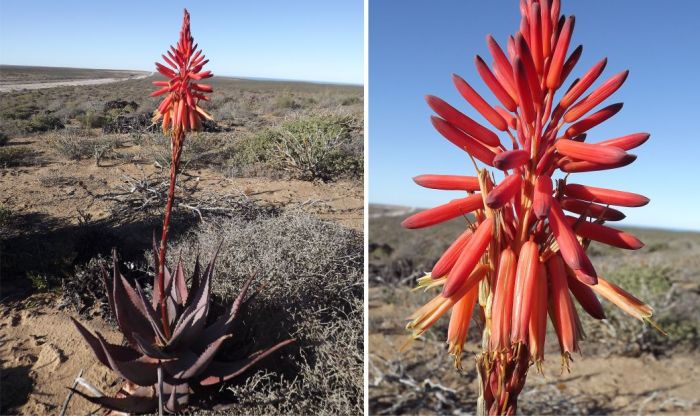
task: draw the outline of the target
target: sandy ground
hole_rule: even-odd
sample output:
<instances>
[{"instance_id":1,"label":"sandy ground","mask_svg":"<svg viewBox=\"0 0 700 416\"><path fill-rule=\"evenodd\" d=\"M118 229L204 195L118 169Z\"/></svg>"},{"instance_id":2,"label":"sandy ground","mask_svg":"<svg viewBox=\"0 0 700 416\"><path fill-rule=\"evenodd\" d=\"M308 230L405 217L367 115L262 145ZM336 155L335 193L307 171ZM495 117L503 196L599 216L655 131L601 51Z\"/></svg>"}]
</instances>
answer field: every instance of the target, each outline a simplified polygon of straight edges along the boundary
<instances>
[{"instance_id":1,"label":"sandy ground","mask_svg":"<svg viewBox=\"0 0 700 416\"><path fill-rule=\"evenodd\" d=\"M42 82L4 84L0 84L0 93L23 90L32 90L68 86L81 86L105 84L123 81L143 79L148 77L152 74L145 74L143 75L133 76L126 78L101 78L91 79L69 80L60 81Z\"/></svg>"},{"instance_id":2,"label":"sandy ground","mask_svg":"<svg viewBox=\"0 0 700 416\"><path fill-rule=\"evenodd\" d=\"M93 160L69 161L56 156L46 144L41 136L25 138L14 138L9 145L39 151L40 164L31 163L16 168L0 170L0 203L13 210L24 214L39 213L69 224L77 224L79 219L79 209L94 220L107 218L113 205L119 203L104 196L109 194L126 193L132 181L168 174L155 164L107 160L96 166ZM359 181L342 181L331 183L324 183L293 180L277 180L265 178L231 178L211 169L197 169L180 176L180 182L189 188L197 187L192 197L209 194L230 195L243 198L249 198L257 202L285 207L298 207L322 218L335 221L350 228L363 230L363 187ZM136 154L140 151L139 146L128 145L120 153Z\"/></svg>"},{"instance_id":3,"label":"sandy ground","mask_svg":"<svg viewBox=\"0 0 700 416\"><path fill-rule=\"evenodd\" d=\"M87 346L69 321L68 315L78 319L91 330L101 332L111 343L121 343L121 335L99 319L89 320L71 313L54 309L55 295L45 294L33 296L23 301L0 305L0 359L2 363L2 409L13 414L40 415L59 414L61 407L74 380L82 368L84 377L104 393L116 393L119 389L118 380L109 370L94 359ZM70 415L91 413L97 411L99 407L74 396L66 414Z\"/></svg>"},{"instance_id":4,"label":"sandy ground","mask_svg":"<svg viewBox=\"0 0 700 416\"><path fill-rule=\"evenodd\" d=\"M657 414L700 415L700 369L697 365L700 360L700 353L687 353L670 357L656 358L650 355L638 357L587 355L584 347L584 355L575 357L570 373L561 370L557 350L547 349L544 376L531 371L526 386L520 396L520 404L523 414ZM434 414L436 407L446 414L467 414L477 396L476 374L473 368L473 357L479 351L475 341L468 343L463 358L463 372L454 369L442 339L445 328L435 328L404 353L398 351L406 339L405 318L414 310L415 294L404 287L396 289L372 287L369 296L370 334L369 339L370 361L370 411L375 414ZM587 339L584 343L595 343L595 339Z\"/></svg>"}]
</instances>

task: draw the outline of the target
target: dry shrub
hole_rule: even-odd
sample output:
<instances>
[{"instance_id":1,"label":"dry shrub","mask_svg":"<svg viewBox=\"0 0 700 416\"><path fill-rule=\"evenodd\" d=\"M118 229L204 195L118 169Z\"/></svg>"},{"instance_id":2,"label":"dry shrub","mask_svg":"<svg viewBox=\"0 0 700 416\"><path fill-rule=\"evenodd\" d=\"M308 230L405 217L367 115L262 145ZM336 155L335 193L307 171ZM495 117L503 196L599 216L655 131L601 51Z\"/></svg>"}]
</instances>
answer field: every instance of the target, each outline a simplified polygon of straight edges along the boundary
<instances>
[{"instance_id":1,"label":"dry shrub","mask_svg":"<svg viewBox=\"0 0 700 416\"><path fill-rule=\"evenodd\" d=\"M206 224L178 241L170 250L171 263L181 254L184 259L194 259L200 251L204 260L213 253L220 241L222 245L217 262L213 289L214 293L224 298L234 297L247 277L255 273L260 290L246 310L244 320L258 339L274 339L289 334L296 339L298 351L288 360L278 361L274 372L263 371L251 376L245 384L233 385L228 393L235 397L235 412L249 414L357 414L362 412L363 380L363 252L361 235L334 223L323 221L297 211L290 211L275 215L262 216L250 221L234 218Z\"/></svg>"}]
</instances>

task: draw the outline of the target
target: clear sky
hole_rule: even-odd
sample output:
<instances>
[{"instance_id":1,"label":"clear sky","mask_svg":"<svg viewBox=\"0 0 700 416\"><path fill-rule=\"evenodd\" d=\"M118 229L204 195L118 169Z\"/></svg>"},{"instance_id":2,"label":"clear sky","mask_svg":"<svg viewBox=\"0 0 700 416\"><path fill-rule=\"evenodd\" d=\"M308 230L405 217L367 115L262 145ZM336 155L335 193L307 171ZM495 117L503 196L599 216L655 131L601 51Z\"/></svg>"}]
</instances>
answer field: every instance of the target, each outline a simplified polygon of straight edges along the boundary
<instances>
[{"instance_id":1,"label":"clear sky","mask_svg":"<svg viewBox=\"0 0 700 416\"><path fill-rule=\"evenodd\" d=\"M569 181L641 193L651 198L650 204L641 208L624 208L627 218L622 224L681 229L700 230L700 179L696 169L700 164L700 131L694 124L700 121L700 51L697 19L700 14L700 2L693 0L677 0L665 2L630 0L562 0L562 12L577 16L572 45L584 44L583 54L570 80L581 75L602 57L608 57L608 64L601 80L625 69L631 69L625 84L607 103L623 101L625 105L620 113L591 131L587 140L593 142L635 132L651 132L650 141L631 152L638 155L637 161L628 167L603 172L574 174ZM450 81L452 72L461 75L493 104L496 100L480 79L472 61L477 53L491 63L484 37L491 32L501 45L519 26L518 1L407 0L400 3L388 0L370 0L369 19L369 203L386 203L422 207L436 206L460 195L450 192L424 189L413 184L411 177L423 173L473 174L474 168L466 155L438 134L429 123L431 112L424 100L426 94L438 95L483 124L490 125L460 97Z\"/></svg>"},{"instance_id":2,"label":"clear sky","mask_svg":"<svg viewBox=\"0 0 700 416\"><path fill-rule=\"evenodd\" d=\"M324 0L208 1L153 1L121 0L117 1L51 0L0 0L0 64L152 70L154 60L178 39L184 6L190 10L192 34L211 60L209 67L215 74L237 76L305 80L362 84L364 71L363 16L363 0L328 1Z\"/></svg>"}]
</instances>

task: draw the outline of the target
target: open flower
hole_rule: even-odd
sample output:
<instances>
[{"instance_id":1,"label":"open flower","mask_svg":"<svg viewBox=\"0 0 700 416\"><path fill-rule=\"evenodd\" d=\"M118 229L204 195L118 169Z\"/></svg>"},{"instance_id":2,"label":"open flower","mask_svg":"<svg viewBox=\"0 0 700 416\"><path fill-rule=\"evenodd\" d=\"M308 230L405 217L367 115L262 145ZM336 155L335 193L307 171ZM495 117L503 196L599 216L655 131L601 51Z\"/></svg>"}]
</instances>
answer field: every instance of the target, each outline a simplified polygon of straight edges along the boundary
<instances>
[{"instance_id":1,"label":"open flower","mask_svg":"<svg viewBox=\"0 0 700 416\"><path fill-rule=\"evenodd\" d=\"M198 50L190 31L190 17L188 12L185 8L182 27L176 47L171 46L169 50L162 57L165 64L155 63L157 71L169 79L168 81L153 81L154 85L162 87L149 95L154 96L167 94L154 113L153 122L161 121L162 128L164 133L170 130L185 132L199 130L203 119L212 120L211 116L198 105L200 100L208 101L208 97L204 94L213 92L212 86L197 82L203 79L213 77L212 71L204 71L203 67L208 61L202 51Z\"/></svg>"},{"instance_id":2,"label":"open flower","mask_svg":"<svg viewBox=\"0 0 700 416\"><path fill-rule=\"evenodd\" d=\"M621 102L595 109L620 88L628 76L628 70L615 75L593 88L608 62L605 58L569 84L563 94L557 94L577 64L583 47L570 49L575 18L560 16L560 0L520 0L521 26L507 41L506 53L491 35L486 40L493 59L491 67L478 55L475 60L477 71L500 105L493 106L462 78L456 75L451 78L460 95L494 128L484 126L442 99L429 95L425 101L436 113L430 120L439 133L466 153L476 165L478 176L423 174L413 179L418 185L433 189L466 191L466 196L410 216L401 223L406 228L423 228L468 215L472 216L464 232L450 246L432 270L433 285L422 278L422 287L442 286L442 293L416 312L408 326L416 338L451 308L452 312L448 335L449 350L458 365L474 303L479 305L485 318L483 353L478 357L483 405L490 414L513 413L530 364L543 362L547 314L551 319L559 339L563 363L568 367L570 354L577 351L582 331L574 299L594 318L601 319L605 316L596 294L601 295L636 318L650 322L652 308L598 275L586 252L591 240L632 251L644 245L635 236L604 224L608 221L619 221L626 216L615 207L638 207L649 203L648 198L635 193L566 182L570 174L619 168L636 161L636 156L627 152L648 140L648 133L634 133L626 136L594 142L586 141L588 132L623 109ZM495 182L490 167L502 172L502 180ZM509 143L502 142L499 133L506 134Z\"/></svg>"}]
</instances>

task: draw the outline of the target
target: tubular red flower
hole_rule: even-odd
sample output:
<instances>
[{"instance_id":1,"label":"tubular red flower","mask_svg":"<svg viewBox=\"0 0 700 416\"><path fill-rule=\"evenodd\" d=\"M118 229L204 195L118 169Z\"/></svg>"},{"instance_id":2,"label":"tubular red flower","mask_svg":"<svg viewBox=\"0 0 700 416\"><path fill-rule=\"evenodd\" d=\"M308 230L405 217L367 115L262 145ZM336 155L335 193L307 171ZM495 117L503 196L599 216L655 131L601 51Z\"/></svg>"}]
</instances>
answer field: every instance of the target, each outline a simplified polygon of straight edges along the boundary
<instances>
[{"instance_id":1,"label":"tubular red flower","mask_svg":"<svg viewBox=\"0 0 700 416\"><path fill-rule=\"evenodd\" d=\"M562 70L567 51L569 46L571 35L575 22L574 16L570 16L565 22L560 34L559 35L546 79L546 85L548 89L553 90L557 89L561 85L562 79Z\"/></svg>"},{"instance_id":2,"label":"tubular red flower","mask_svg":"<svg viewBox=\"0 0 700 416\"><path fill-rule=\"evenodd\" d=\"M500 143L497 135L492 131L483 126L462 113L444 101L437 97L428 95L425 100L431 108L441 117L465 133L487 145L497 147Z\"/></svg>"},{"instance_id":3,"label":"tubular red flower","mask_svg":"<svg viewBox=\"0 0 700 416\"><path fill-rule=\"evenodd\" d=\"M592 317L595 319L605 319L605 315L604 310L600 302L591 288L592 287L580 281L571 270L567 270L567 281L569 289L583 309Z\"/></svg>"},{"instance_id":4,"label":"tubular red flower","mask_svg":"<svg viewBox=\"0 0 700 416\"><path fill-rule=\"evenodd\" d=\"M496 128L502 131L507 131L507 125L504 119L463 79L454 73L452 77L454 84L461 95L466 100L485 118ZM494 145L501 144L499 142Z\"/></svg>"},{"instance_id":5,"label":"tubular red flower","mask_svg":"<svg viewBox=\"0 0 700 416\"><path fill-rule=\"evenodd\" d=\"M517 260L512 248L507 248L502 251L499 261L499 267L497 277L497 285L495 289L492 310L492 322L490 342L490 347L492 351L501 350L506 349L510 344L511 322L514 297L515 280Z\"/></svg>"},{"instance_id":6,"label":"tubular red flower","mask_svg":"<svg viewBox=\"0 0 700 416\"><path fill-rule=\"evenodd\" d=\"M618 221L622 220L626 217L624 213L615 209L590 202L569 198L564 198L559 202L564 210L589 217L593 219L598 219L608 221Z\"/></svg>"},{"instance_id":7,"label":"tubular red flower","mask_svg":"<svg viewBox=\"0 0 700 416\"><path fill-rule=\"evenodd\" d=\"M533 361L539 364L544 360L544 347L546 332L547 313L548 287L547 271L543 263L539 263L533 289L531 312L528 327L529 347L530 355Z\"/></svg>"},{"instance_id":8,"label":"tubular red flower","mask_svg":"<svg viewBox=\"0 0 700 416\"><path fill-rule=\"evenodd\" d=\"M575 105L564 114L564 121L569 122L575 121L611 95L624 83L630 71L624 71L609 79L590 94Z\"/></svg>"},{"instance_id":9,"label":"tubular red flower","mask_svg":"<svg viewBox=\"0 0 700 416\"><path fill-rule=\"evenodd\" d=\"M613 169L629 165L637 159L637 156L632 154L626 154L619 162L608 164L598 163L587 161L570 160L570 158L560 159L559 166L562 171L568 173L575 173L597 171Z\"/></svg>"},{"instance_id":10,"label":"tubular red flower","mask_svg":"<svg viewBox=\"0 0 700 416\"><path fill-rule=\"evenodd\" d=\"M582 120L575 123L566 130L565 135L567 137L572 137L582 133L600 124L616 114L622 109L624 103L616 103L604 108Z\"/></svg>"},{"instance_id":11,"label":"tubular red flower","mask_svg":"<svg viewBox=\"0 0 700 416\"><path fill-rule=\"evenodd\" d=\"M528 330L538 276L538 269L541 265L539 257L538 245L532 241L528 241L523 246L518 257L518 262L516 272L513 308L511 338L511 343L527 343L528 339Z\"/></svg>"},{"instance_id":12,"label":"tubular red flower","mask_svg":"<svg viewBox=\"0 0 700 416\"><path fill-rule=\"evenodd\" d=\"M513 75L513 69L508 59L495 39L489 34L486 39L488 48L494 60L494 68L497 76L501 76L503 79L502 85L509 93L514 101L518 103L515 90L516 86Z\"/></svg>"},{"instance_id":13,"label":"tubular red flower","mask_svg":"<svg viewBox=\"0 0 700 416\"><path fill-rule=\"evenodd\" d=\"M449 347L448 348L448 353L454 356L456 368L461 368L461 355L465 341L467 337L469 327L475 304L478 297L478 287L473 287L454 305L450 319L447 338Z\"/></svg>"},{"instance_id":14,"label":"tubular red flower","mask_svg":"<svg viewBox=\"0 0 700 416\"><path fill-rule=\"evenodd\" d=\"M559 249L566 264L574 270L580 271L584 274L577 276L586 280L586 283L592 284L596 284L596 273L593 267L565 217L558 202L551 204L548 218L552 232L559 246Z\"/></svg>"},{"instance_id":15,"label":"tubular red flower","mask_svg":"<svg viewBox=\"0 0 700 416\"><path fill-rule=\"evenodd\" d=\"M486 218L477 228L469 242L466 245L450 273L443 289L443 296L448 297L452 295L461 287L467 283L475 285L479 280L467 279L472 273L489 244L492 236L493 228L493 218Z\"/></svg>"},{"instance_id":16,"label":"tubular red flower","mask_svg":"<svg viewBox=\"0 0 700 416\"><path fill-rule=\"evenodd\" d=\"M515 38L516 55L519 57L523 65L524 71L527 79L530 92L532 95L530 101L538 107L542 97L542 92L535 63L531 51L521 33L518 33Z\"/></svg>"},{"instance_id":17,"label":"tubular red flower","mask_svg":"<svg viewBox=\"0 0 700 416\"><path fill-rule=\"evenodd\" d=\"M433 268L431 272L431 278L436 279L442 277L448 274L455 264L460 255L471 238L473 234L471 229L467 229L457 238L443 254Z\"/></svg>"},{"instance_id":18,"label":"tubular red flower","mask_svg":"<svg viewBox=\"0 0 700 416\"><path fill-rule=\"evenodd\" d=\"M419 185L426 188L445 190L454 190L477 191L480 189L478 179L477 177L470 176L426 174L424 175L420 175L413 178L414 182Z\"/></svg>"},{"instance_id":19,"label":"tubular red flower","mask_svg":"<svg viewBox=\"0 0 700 416\"><path fill-rule=\"evenodd\" d=\"M630 150L639 146L647 141L650 136L648 133L635 133L604 141L598 143L598 145L605 146L613 146L619 148L623 150Z\"/></svg>"},{"instance_id":20,"label":"tubular red flower","mask_svg":"<svg viewBox=\"0 0 700 416\"><path fill-rule=\"evenodd\" d=\"M548 260L547 265L550 281L550 296L551 308L550 313L553 325L557 334L562 354L569 354L578 351L578 340L582 334L577 333L577 323L579 319L575 308L570 296L567 281L567 277L563 261L559 255L555 255Z\"/></svg>"},{"instance_id":21,"label":"tubular red flower","mask_svg":"<svg viewBox=\"0 0 700 416\"><path fill-rule=\"evenodd\" d=\"M522 111L522 115L527 123L533 123L535 116L535 111L532 98L533 96L529 86L528 78L525 67L522 61L519 57L516 57L514 64L514 75L516 83L516 88L518 96L519 105Z\"/></svg>"},{"instance_id":22,"label":"tubular red flower","mask_svg":"<svg viewBox=\"0 0 700 416\"><path fill-rule=\"evenodd\" d=\"M630 207L638 207L646 205L649 201L649 199L641 195L633 193L609 189L577 184L567 184L564 188L564 194L572 198L601 203L602 204Z\"/></svg>"},{"instance_id":23,"label":"tubular red flower","mask_svg":"<svg viewBox=\"0 0 700 416\"><path fill-rule=\"evenodd\" d=\"M475 64L478 72L485 83L497 98L506 108L512 112L516 110L517 105L506 89L491 71L488 66L478 54L475 59ZM505 119L500 112L498 113Z\"/></svg>"},{"instance_id":24,"label":"tubular red flower","mask_svg":"<svg viewBox=\"0 0 700 416\"><path fill-rule=\"evenodd\" d=\"M493 162L493 166L501 170L508 170L515 169L523 165L530 160L530 152L523 150L508 150L500 153L494 157Z\"/></svg>"},{"instance_id":25,"label":"tubular red flower","mask_svg":"<svg viewBox=\"0 0 700 416\"><path fill-rule=\"evenodd\" d=\"M595 81L600 75L604 69L607 63L607 58L604 58L596 64L584 74L576 84L572 86L560 101L559 106L563 108L567 108L585 92Z\"/></svg>"},{"instance_id":26,"label":"tubular red flower","mask_svg":"<svg viewBox=\"0 0 700 416\"><path fill-rule=\"evenodd\" d=\"M467 197L453 200L440 206L422 211L407 218L401 223L402 227L409 229L421 228L433 225L453 219L467 214L475 210L483 208L483 198L478 194Z\"/></svg>"},{"instance_id":27,"label":"tubular red flower","mask_svg":"<svg viewBox=\"0 0 700 416\"><path fill-rule=\"evenodd\" d=\"M539 176L536 181L533 200L533 211L536 217L540 219L546 218L549 212L552 201L552 195L553 189L551 179L547 176Z\"/></svg>"},{"instance_id":28,"label":"tubular red flower","mask_svg":"<svg viewBox=\"0 0 700 416\"><path fill-rule=\"evenodd\" d=\"M451 124L440 118L432 116L431 119L433 125L438 132L454 144L477 159L486 164L491 166L493 164L493 160L496 154L489 148L477 140L459 130L451 125Z\"/></svg>"},{"instance_id":29,"label":"tubular red flower","mask_svg":"<svg viewBox=\"0 0 700 416\"><path fill-rule=\"evenodd\" d=\"M576 234L584 238L597 241L615 247L632 250L636 250L641 248L645 245L632 234L613 228L598 224L592 223L585 221L580 221L576 218L567 216L567 220L572 226Z\"/></svg>"},{"instance_id":30,"label":"tubular red flower","mask_svg":"<svg viewBox=\"0 0 700 416\"><path fill-rule=\"evenodd\" d=\"M556 140L555 146L556 150L561 154L578 160L591 162L604 165L615 165L625 160L627 153L622 149L612 146L603 146L596 144L585 143L564 139Z\"/></svg>"},{"instance_id":31,"label":"tubular red flower","mask_svg":"<svg viewBox=\"0 0 700 416\"><path fill-rule=\"evenodd\" d=\"M507 176L501 183L491 190L486 199L486 204L489 208L496 209L501 208L513 198L520 189L522 181L522 177L518 174L513 174Z\"/></svg>"}]
</instances>

